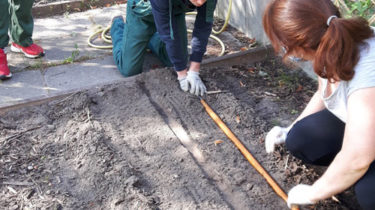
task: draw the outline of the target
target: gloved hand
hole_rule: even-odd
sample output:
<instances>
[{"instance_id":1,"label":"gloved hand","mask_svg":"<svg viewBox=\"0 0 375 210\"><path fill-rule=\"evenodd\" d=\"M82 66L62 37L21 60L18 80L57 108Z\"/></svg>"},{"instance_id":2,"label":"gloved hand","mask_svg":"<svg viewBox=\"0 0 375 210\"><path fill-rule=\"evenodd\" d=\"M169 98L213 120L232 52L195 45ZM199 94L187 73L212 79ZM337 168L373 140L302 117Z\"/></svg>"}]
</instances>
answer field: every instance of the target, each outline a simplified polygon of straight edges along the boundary
<instances>
[{"instance_id":1,"label":"gloved hand","mask_svg":"<svg viewBox=\"0 0 375 210\"><path fill-rule=\"evenodd\" d=\"M304 205L313 204L316 202L312 201L313 192L312 191L312 186L303 184L299 184L291 189L288 194L288 199L287 204L288 202L288 206L290 209L292 205Z\"/></svg>"},{"instance_id":2,"label":"gloved hand","mask_svg":"<svg viewBox=\"0 0 375 210\"><path fill-rule=\"evenodd\" d=\"M192 71L188 71L187 73L187 77L186 78L190 87L190 93L199 96L199 95L203 96L206 92L206 88L201 79L199 76L199 72Z\"/></svg>"},{"instance_id":3,"label":"gloved hand","mask_svg":"<svg viewBox=\"0 0 375 210\"><path fill-rule=\"evenodd\" d=\"M275 145L283 143L285 143L287 135L291 127L291 126L287 128L276 126L270 130L266 136L265 142L266 152L269 153L273 152L274 151Z\"/></svg>"},{"instance_id":4,"label":"gloved hand","mask_svg":"<svg viewBox=\"0 0 375 210\"><path fill-rule=\"evenodd\" d=\"M178 78L180 86L181 89L185 92L187 92L189 89L189 83L186 76L185 77L179 78Z\"/></svg>"}]
</instances>

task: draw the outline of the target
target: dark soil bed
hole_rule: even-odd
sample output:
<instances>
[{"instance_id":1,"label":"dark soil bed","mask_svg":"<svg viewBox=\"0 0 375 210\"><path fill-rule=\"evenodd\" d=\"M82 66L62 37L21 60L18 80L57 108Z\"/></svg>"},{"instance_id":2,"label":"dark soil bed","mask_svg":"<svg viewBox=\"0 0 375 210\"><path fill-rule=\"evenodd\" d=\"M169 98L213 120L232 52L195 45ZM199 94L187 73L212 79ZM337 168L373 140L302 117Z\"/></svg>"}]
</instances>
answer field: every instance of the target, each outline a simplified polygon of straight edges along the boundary
<instances>
[{"instance_id":1,"label":"dark soil bed","mask_svg":"<svg viewBox=\"0 0 375 210\"><path fill-rule=\"evenodd\" d=\"M273 191L263 179L249 164L205 112L197 97L180 91L174 73L169 69L156 69L138 76L121 84L115 84L84 91L40 105L23 108L0 115L0 205L6 209L287 209L286 204ZM319 177L324 169L304 165L289 155L283 147L279 147L272 155L266 155L264 147L264 135L275 125L287 126L301 112L316 88L316 83L299 71L285 68L278 59L271 58L253 65L223 68L202 69L202 76L209 90L225 90L225 93L208 95L205 99L260 162L286 191L298 183L310 184ZM337 196L341 203L330 200L303 209L359 209L351 190Z\"/></svg>"}]
</instances>

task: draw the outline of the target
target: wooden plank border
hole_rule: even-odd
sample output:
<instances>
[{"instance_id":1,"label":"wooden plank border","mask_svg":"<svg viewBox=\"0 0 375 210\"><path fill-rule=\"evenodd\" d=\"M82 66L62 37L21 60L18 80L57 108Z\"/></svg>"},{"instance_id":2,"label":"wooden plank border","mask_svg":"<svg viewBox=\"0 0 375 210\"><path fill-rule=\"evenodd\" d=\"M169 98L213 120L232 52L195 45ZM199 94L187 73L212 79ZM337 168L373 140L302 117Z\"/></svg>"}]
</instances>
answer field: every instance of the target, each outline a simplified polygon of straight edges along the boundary
<instances>
[{"instance_id":1,"label":"wooden plank border","mask_svg":"<svg viewBox=\"0 0 375 210\"><path fill-rule=\"evenodd\" d=\"M68 12L68 13L81 12L96 8L105 7L117 4L123 4L127 2L127 0L76 0L74 1L68 1L43 5L33 7L32 9L32 13L34 18L43 18L58 15L62 15Z\"/></svg>"}]
</instances>

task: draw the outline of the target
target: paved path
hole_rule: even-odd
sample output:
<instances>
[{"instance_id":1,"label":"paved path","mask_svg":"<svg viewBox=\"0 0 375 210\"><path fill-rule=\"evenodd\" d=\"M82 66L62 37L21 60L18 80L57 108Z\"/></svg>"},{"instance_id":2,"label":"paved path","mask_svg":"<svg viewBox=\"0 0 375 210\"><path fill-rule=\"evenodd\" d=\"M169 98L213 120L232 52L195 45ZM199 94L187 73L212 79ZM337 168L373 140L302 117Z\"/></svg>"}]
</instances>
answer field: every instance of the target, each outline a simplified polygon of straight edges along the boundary
<instances>
[{"instance_id":1,"label":"paved path","mask_svg":"<svg viewBox=\"0 0 375 210\"><path fill-rule=\"evenodd\" d=\"M11 53L7 47L10 70L13 74L13 78L6 81L0 82L0 108L17 104L36 99L41 99L74 90L88 87L105 83L116 82L124 79L117 69L113 61L111 50L100 50L92 48L87 45L87 38L91 34L100 26L109 26L111 17L115 14L123 14L125 17L126 4L91 10L84 12L46 18L40 19L35 19L35 24L33 37L34 41L42 46L46 52L46 56L39 59L29 59L20 54ZM160 61L150 53L146 57L144 67L144 72L155 66L161 66ZM241 47L241 43L233 37L232 33L223 33L222 38L228 45ZM193 27L194 18L188 15L187 20L189 29ZM76 62L70 62L73 58Z\"/></svg>"},{"instance_id":2,"label":"paved path","mask_svg":"<svg viewBox=\"0 0 375 210\"><path fill-rule=\"evenodd\" d=\"M116 82L124 79L117 69L112 58L111 50L99 50L92 48L87 45L87 37L97 29L99 25L107 26L110 22L112 14L122 11L125 16L126 5L119 5L111 7L91 10L86 12L78 13L35 20L35 24L33 37L34 41L42 46L46 52L46 56L39 59L29 59L20 54L11 53L7 47L9 66L14 75L11 80L0 82L0 107L13 105L34 99L40 99L46 97L53 96L59 93L88 87L104 83ZM147 57L144 68L149 69L151 65L160 65L160 62L150 54ZM73 58L79 62L68 63ZM71 55L80 53L74 56Z\"/></svg>"}]
</instances>

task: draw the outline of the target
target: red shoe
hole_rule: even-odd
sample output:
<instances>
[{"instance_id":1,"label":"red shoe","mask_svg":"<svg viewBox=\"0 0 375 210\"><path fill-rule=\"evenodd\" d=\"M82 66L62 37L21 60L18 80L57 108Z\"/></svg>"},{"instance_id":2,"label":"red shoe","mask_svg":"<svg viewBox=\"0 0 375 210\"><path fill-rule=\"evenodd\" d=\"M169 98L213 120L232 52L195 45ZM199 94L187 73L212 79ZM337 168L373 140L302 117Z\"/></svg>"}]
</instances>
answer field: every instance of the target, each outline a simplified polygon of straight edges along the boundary
<instances>
[{"instance_id":1,"label":"red shoe","mask_svg":"<svg viewBox=\"0 0 375 210\"><path fill-rule=\"evenodd\" d=\"M3 49L0 49L0 80L4 80L8 79L12 77L12 74L11 74L7 64L7 57Z\"/></svg>"},{"instance_id":2,"label":"red shoe","mask_svg":"<svg viewBox=\"0 0 375 210\"><path fill-rule=\"evenodd\" d=\"M26 57L31 58L36 58L42 56L44 56L45 53L43 49L39 46L35 44L33 44L27 47L23 47L15 43L12 43L11 48L10 48L12 52L21 53L23 53Z\"/></svg>"}]
</instances>

